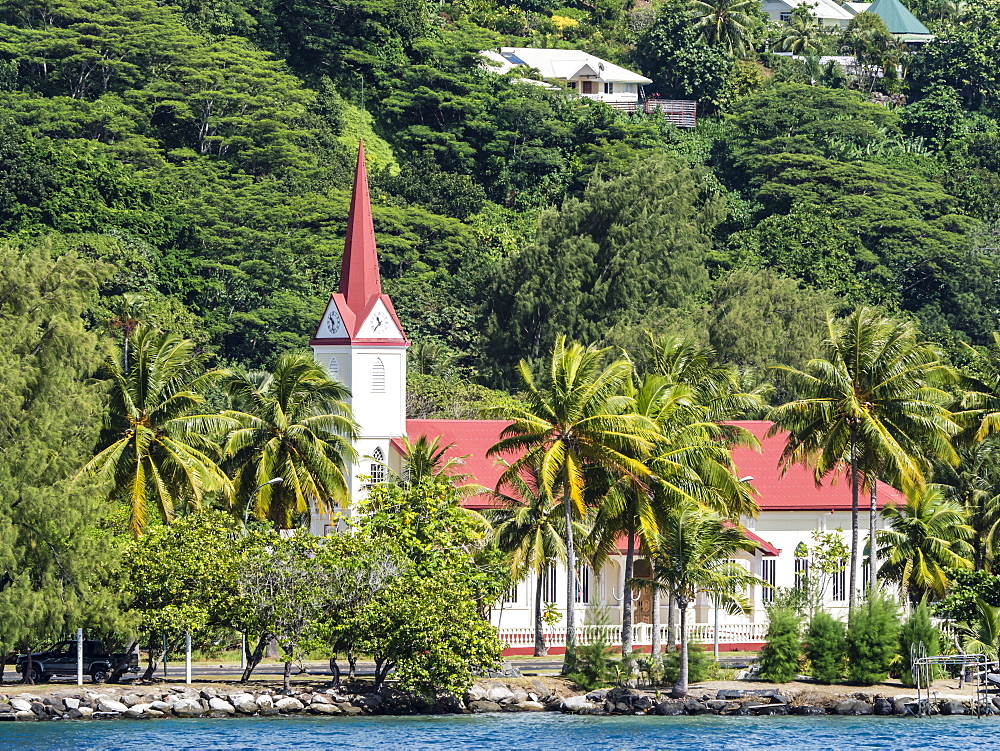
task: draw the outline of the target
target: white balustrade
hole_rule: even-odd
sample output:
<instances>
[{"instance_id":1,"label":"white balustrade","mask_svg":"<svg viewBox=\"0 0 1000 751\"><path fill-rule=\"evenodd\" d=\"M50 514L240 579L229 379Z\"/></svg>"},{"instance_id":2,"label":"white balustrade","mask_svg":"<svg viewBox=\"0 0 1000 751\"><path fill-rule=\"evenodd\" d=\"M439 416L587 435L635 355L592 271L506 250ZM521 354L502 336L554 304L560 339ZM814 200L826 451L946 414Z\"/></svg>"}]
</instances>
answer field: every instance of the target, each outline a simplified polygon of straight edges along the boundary
<instances>
[{"instance_id":1,"label":"white balustrade","mask_svg":"<svg viewBox=\"0 0 1000 751\"><path fill-rule=\"evenodd\" d=\"M750 643L763 643L767 627L767 623L746 623L742 624L719 624L719 644ZM595 643L600 635L606 644L617 645L621 643L621 627L613 626L585 626L577 627L577 645L585 645ZM499 633L500 640L509 648L519 648L532 647L534 643L534 628L500 628ZM714 639L714 624L688 624L689 640L693 643L712 643ZM638 646L649 646L652 642L652 626L648 624L637 624L632 626L633 634L633 645ZM544 628L543 635L547 647L566 646L566 632L564 628ZM666 625L660 625L660 644L668 644L668 630Z\"/></svg>"}]
</instances>

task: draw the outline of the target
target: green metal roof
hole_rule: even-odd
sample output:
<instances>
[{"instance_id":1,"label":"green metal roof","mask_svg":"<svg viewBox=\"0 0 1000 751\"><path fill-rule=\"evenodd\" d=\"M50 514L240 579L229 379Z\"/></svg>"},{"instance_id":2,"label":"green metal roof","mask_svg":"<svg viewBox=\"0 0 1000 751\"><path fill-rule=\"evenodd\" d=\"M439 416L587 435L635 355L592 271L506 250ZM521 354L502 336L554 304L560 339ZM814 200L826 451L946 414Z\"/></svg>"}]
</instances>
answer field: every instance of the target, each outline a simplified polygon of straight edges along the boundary
<instances>
[{"instance_id":1,"label":"green metal roof","mask_svg":"<svg viewBox=\"0 0 1000 751\"><path fill-rule=\"evenodd\" d=\"M877 0L868 8L868 12L874 13L880 16L888 28L889 32L895 35L922 35L930 36L931 32L898 0Z\"/></svg>"}]
</instances>

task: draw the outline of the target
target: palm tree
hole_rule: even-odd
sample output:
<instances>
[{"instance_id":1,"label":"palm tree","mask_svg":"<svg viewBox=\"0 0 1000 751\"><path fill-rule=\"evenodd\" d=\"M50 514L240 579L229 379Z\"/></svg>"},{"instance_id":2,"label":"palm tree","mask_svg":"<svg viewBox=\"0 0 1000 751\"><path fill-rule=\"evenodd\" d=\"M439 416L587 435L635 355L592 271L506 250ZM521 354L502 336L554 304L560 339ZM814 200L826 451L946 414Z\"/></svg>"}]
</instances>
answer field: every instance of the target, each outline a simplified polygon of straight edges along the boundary
<instances>
[{"instance_id":1,"label":"palm tree","mask_svg":"<svg viewBox=\"0 0 1000 751\"><path fill-rule=\"evenodd\" d=\"M279 357L273 372L230 373L224 382L233 408L223 411L217 418L201 417L202 424L223 433L223 446L236 488L236 508L241 512L254 502L257 517L269 519L279 529L293 527L297 516L307 513L314 507L321 510L346 504L349 492L345 468L356 457L351 443L356 436L357 427L344 400L349 395L346 387L335 380L307 354L291 353ZM254 496L254 489L275 477L284 477L284 483L267 485Z\"/></svg>"},{"instance_id":2,"label":"palm tree","mask_svg":"<svg viewBox=\"0 0 1000 751\"><path fill-rule=\"evenodd\" d=\"M695 19L702 40L709 44L723 46L731 55L740 56L745 54L751 43L751 30L755 23L754 16L759 12L759 4L754 0L690 0L689 9Z\"/></svg>"},{"instance_id":3,"label":"palm tree","mask_svg":"<svg viewBox=\"0 0 1000 751\"><path fill-rule=\"evenodd\" d=\"M992 606L982 599L976 599L975 619L957 624L958 637L962 639L961 648L968 653L977 653L984 654L992 660L996 660L1000 654L1000 607Z\"/></svg>"},{"instance_id":4,"label":"palm tree","mask_svg":"<svg viewBox=\"0 0 1000 751\"><path fill-rule=\"evenodd\" d=\"M97 454L83 470L109 483L111 499L126 503L128 510L128 526L133 535L139 536L148 523L150 509L154 507L165 524L172 520L180 505L200 506L205 492L219 492L226 496L232 495L232 484L216 463L214 446L202 436L191 430L188 416L205 402L202 391L221 372L204 370L205 355L196 353L194 343L175 335L140 326L135 328L129 338L130 349L127 366L125 350L105 361L105 370L111 381L110 402Z\"/></svg>"},{"instance_id":5,"label":"palm tree","mask_svg":"<svg viewBox=\"0 0 1000 751\"><path fill-rule=\"evenodd\" d=\"M679 674L671 692L676 697L683 697L688 691L688 658L687 609L700 591L708 594L718 606L733 614L749 612L751 605L745 593L748 588L763 584L762 580L748 573L744 567L730 560L739 552L757 550L758 544L746 537L742 528L714 512L695 504L685 504L672 512L665 520L660 534L651 543L652 580L648 581L635 580L634 585L658 587L677 600L679 611L681 645Z\"/></svg>"},{"instance_id":6,"label":"palm tree","mask_svg":"<svg viewBox=\"0 0 1000 751\"><path fill-rule=\"evenodd\" d=\"M565 519L567 581L566 652L563 670L570 673L575 665L576 641L574 604L576 597L574 518L584 516L588 486L586 476L589 468L598 468L610 475L640 485L651 474L644 463L635 457L650 449L657 438L656 426L647 418L633 413L633 400L623 394L631 375L631 367L625 360L617 360L605 366L608 350L568 343L563 335L555 343L549 367L541 384L537 383L526 361L520 361L519 370L524 390L524 405L498 407L489 412L512 422L487 454L492 456L523 453L505 469L501 482L508 483L524 471L537 465L540 491L549 500L559 499Z\"/></svg>"},{"instance_id":7,"label":"palm tree","mask_svg":"<svg viewBox=\"0 0 1000 751\"><path fill-rule=\"evenodd\" d=\"M910 494L902 507L887 506L882 513L889 528L878 532L877 536L880 546L877 555L885 561L879 571L879 577L898 584L902 592L914 605L926 596L944 597L949 581L946 569L970 569L974 566L965 554L972 551L967 541L975 532L966 522L962 506L945 498L938 486L929 486L922 491Z\"/></svg>"},{"instance_id":8,"label":"palm tree","mask_svg":"<svg viewBox=\"0 0 1000 751\"><path fill-rule=\"evenodd\" d=\"M622 650L623 659L630 659L632 648L632 581L637 539L650 540L658 534L660 518L682 503L699 502L713 508L726 516L756 515L758 509L747 484L737 481L730 451L735 444L756 445L756 440L745 430L717 424L706 418L711 407L694 403L692 389L671 382L663 376L646 376L634 395L636 412L652 421L659 431L659 440L645 461L652 475L651 481L641 485L618 481L603 498L594 525L600 539L598 550L607 550L623 532L627 542L624 570L625 582L623 595Z\"/></svg>"},{"instance_id":9,"label":"palm tree","mask_svg":"<svg viewBox=\"0 0 1000 751\"><path fill-rule=\"evenodd\" d=\"M487 491L483 487L469 482L474 476L459 471L463 463L470 455L449 458L445 455L456 444L440 445L441 436L430 439L425 436L421 436L411 442L408 437L402 437L403 459L401 471L397 476L399 483L405 487L414 487L426 481L435 483L442 482L455 486L460 495L464 496L481 493ZM386 463L386 468L391 470Z\"/></svg>"},{"instance_id":10,"label":"palm tree","mask_svg":"<svg viewBox=\"0 0 1000 751\"><path fill-rule=\"evenodd\" d=\"M955 381L955 372L941 361L939 351L932 345L919 342L913 323L882 316L872 309L861 308L842 322L828 316L828 335L823 344L822 357L807 362L804 371L781 366L793 389L802 397L773 409L770 415L775 424L768 435L787 429L789 436L780 461L785 468L793 463L812 464L816 483L848 466L852 495L852 527L849 608L856 604L858 556L858 506L860 489L870 489L877 477L899 485L905 493L921 492L929 465L927 454L953 463L958 460L949 440L959 430L945 406L950 397L936 386Z\"/></svg>"},{"instance_id":11,"label":"palm tree","mask_svg":"<svg viewBox=\"0 0 1000 751\"><path fill-rule=\"evenodd\" d=\"M788 24L783 30L780 38L776 46L779 51L808 56L822 54L826 46L825 42L829 34L818 19L811 14L808 6L800 5L793 8Z\"/></svg>"},{"instance_id":12,"label":"palm tree","mask_svg":"<svg viewBox=\"0 0 1000 751\"><path fill-rule=\"evenodd\" d=\"M976 570L984 570L991 565L1000 542L1000 444L994 435L981 442L956 446L960 461L956 467L941 462L935 469L934 478L944 497L961 505L965 509L966 523L975 531L970 541L973 552L973 565Z\"/></svg>"},{"instance_id":13,"label":"palm tree","mask_svg":"<svg viewBox=\"0 0 1000 751\"><path fill-rule=\"evenodd\" d=\"M560 506L540 490L537 467L507 478L509 493L503 493L498 489L494 495L504 506L489 513L495 541L500 550L510 556L510 562L512 581L518 581L529 572L535 574L534 657L544 656L547 652L543 630L543 604L544 574L553 562L566 562L566 549L565 518ZM573 534L574 540L579 540L586 530L579 524Z\"/></svg>"}]
</instances>

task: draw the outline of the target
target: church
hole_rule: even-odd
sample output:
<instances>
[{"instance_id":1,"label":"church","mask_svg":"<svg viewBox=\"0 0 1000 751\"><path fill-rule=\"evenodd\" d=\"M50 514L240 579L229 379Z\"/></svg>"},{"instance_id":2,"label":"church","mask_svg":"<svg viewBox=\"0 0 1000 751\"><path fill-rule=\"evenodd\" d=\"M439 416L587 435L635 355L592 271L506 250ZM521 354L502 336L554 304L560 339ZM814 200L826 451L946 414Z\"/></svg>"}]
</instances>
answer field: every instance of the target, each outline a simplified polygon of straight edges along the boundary
<instances>
[{"instance_id":1,"label":"church","mask_svg":"<svg viewBox=\"0 0 1000 751\"><path fill-rule=\"evenodd\" d=\"M359 459L348 468L351 499L362 497L367 484L386 481L386 466L399 471L403 458L402 438L439 438L449 457L463 457L462 472L471 475L475 483L493 489L503 471L487 453L507 423L501 420L407 420L406 415L406 359L409 343L390 297L382 292L363 146L359 149L338 291L332 294L311 342L315 360L351 390L349 402L360 430L355 446ZM759 548L752 554L741 554L740 563L774 588L792 588L809 570L812 533L851 529L851 488L845 477L818 487L808 467L794 466L782 475L777 464L785 441L781 435L764 438L771 424L765 421L739 422L760 440L761 452L738 447L733 454L740 476L756 490L760 513L756 518L740 520ZM692 640L711 644L717 639L723 649L757 648L766 632L766 607L775 590L758 586L751 594L753 608L747 617L716 613L705 596L698 597L690 619ZM533 641L535 574L513 586L491 611L491 618L511 654L530 654ZM576 609L578 625L585 623L588 608L606 607L612 623L621 622L624 571L624 550L598 571L579 566ZM847 618L847 567L824 582L823 606L836 616ZM542 574L544 597L563 617L567 609L565 567L553 566ZM649 593L634 593L635 645L650 644L652 612ZM318 536L333 530L331 514L313 513L310 530ZM551 653L558 653L565 637L559 622L545 630ZM892 488L879 485L878 508L903 502L902 496ZM473 496L465 502L471 508L489 508L489 496ZM648 575L649 564L637 559L635 576ZM662 607L660 621L665 629L668 608Z\"/></svg>"}]
</instances>

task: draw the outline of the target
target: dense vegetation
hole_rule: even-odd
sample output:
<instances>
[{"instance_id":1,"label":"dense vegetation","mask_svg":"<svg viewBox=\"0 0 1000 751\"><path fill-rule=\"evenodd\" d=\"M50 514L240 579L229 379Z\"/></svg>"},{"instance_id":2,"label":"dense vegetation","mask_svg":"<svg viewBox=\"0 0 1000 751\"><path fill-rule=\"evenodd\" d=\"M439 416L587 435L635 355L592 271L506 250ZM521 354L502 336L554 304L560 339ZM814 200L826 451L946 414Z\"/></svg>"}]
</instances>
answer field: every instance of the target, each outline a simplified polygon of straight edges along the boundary
<instances>
[{"instance_id":1,"label":"dense vegetation","mask_svg":"<svg viewBox=\"0 0 1000 751\"><path fill-rule=\"evenodd\" d=\"M914 6L938 37L915 53L901 49L867 13L835 33L796 13L789 24L771 24L751 5L729 14L709 2L624 2L360 0L324 6L299 1L158 4L149 0L0 0L0 372L0 607L4 653L83 624L149 641L189 629L248 631L259 648L275 637L289 663L311 647L372 654L416 690L461 686L498 651L482 617L508 579L552 558L599 557L601 540L628 537L630 566L638 536L655 547L652 588L678 606L679 620L698 591L741 611L747 584L721 554L747 544L726 521L753 510L721 450L746 438L719 426L727 418L770 415L793 433L786 460L811 460L820 476L848 460L859 492L871 477L898 484L910 497L878 539L882 578L910 601L945 598L940 610L995 653L998 611L992 579L1000 519L999 420L997 210L1000 205L1000 0L971 0L956 9ZM534 472L537 503L524 534L542 529L549 544L531 564L504 559L473 520L458 541L439 532L463 518L447 481L387 488L378 501L417 508L425 538L381 558L371 550L402 533L373 505L352 550L363 570L316 560L314 543L238 524L251 514L277 528L293 527L313 503L341 503L353 427L341 387L302 354L339 270L351 168L359 136L367 140L383 278L415 347L409 407L413 416L503 416L517 425L508 445L531 449L506 481ZM648 93L699 101L700 126L680 131L658 116L625 113L487 69L477 52L505 44L581 48L649 75ZM853 629L844 650L869 662L856 678L880 675L891 654L874 654ZM215 560L190 543L213 539L229 573L221 590L200 579ZM584 403L553 403L567 377L599 380ZM569 450L553 453L550 436L577 429L569 414L596 414ZM857 74L820 64L817 55L841 50L859 58ZM445 629L444 605L475 643L456 660L456 630ZM902 363L912 376L898 389L883 389L878 373ZM893 621L868 603L856 612L896 640ZM795 415L806 398L827 404L809 425ZM675 690L684 693L690 667L682 649ZM845 407L844 385L873 397ZM803 61L767 54L767 48L805 53ZM888 426L875 441L855 427ZM256 487L279 474L296 482ZM861 556L856 519L850 555ZM628 349L586 349L572 340ZM260 593L285 588L287 602Z\"/></svg>"}]
</instances>

